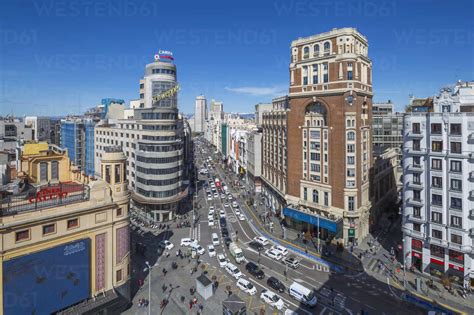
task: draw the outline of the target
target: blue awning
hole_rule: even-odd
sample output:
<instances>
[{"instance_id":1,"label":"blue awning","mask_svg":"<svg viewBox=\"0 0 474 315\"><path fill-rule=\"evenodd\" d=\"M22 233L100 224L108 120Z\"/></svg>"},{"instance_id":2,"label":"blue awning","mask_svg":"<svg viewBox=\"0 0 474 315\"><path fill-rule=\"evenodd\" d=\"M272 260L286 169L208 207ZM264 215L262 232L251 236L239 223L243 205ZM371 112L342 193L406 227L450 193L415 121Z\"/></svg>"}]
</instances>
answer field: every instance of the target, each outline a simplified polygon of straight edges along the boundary
<instances>
[{"instance_id":1,"label":"blue awning","mask_svg":"<svg viewBox=\"0 0 474 315\"><path fill-rule=\"evenodd\" d=\"M312 215L294 209L288 208L284 208L283 211L284 216L285 216L314 225L314 226L318 226L318 220L319 222L319 227L326 229L331 232L337 233L338 227L338 221L333 221L329 219L321 217L316 214Z\"/></svg>"}]
</instances>

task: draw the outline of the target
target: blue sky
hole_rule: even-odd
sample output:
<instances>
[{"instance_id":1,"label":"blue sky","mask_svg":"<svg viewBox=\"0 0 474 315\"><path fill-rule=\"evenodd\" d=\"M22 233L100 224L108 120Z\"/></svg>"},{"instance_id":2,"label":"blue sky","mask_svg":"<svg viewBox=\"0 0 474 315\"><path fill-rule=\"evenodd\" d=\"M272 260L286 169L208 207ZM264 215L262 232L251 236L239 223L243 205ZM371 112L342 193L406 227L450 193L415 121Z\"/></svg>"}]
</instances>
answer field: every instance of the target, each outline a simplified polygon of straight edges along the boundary
<instances>
[{"instance_id":1,"label":"blue sky","mask_svg":"<svg viewBox=\"0 0 474 315\"><path fill-rule=\"evenodd\" d=\"M434 95L441 87L459 80L474 80L474 36L473 1L383 0L316 1L300 0L217 1L87 0L2 0L0 6L0 114L59 115L79 113L97 104L105 97L123 98L127 101L138 97L139 80L143 74L145 64L152 61L154 53L160 48L173 51L178 69L178 79L182 87L179 97L180 110L192 114L195 96L202 93L207 97L222 100L226 111L251 112L256 103L270 101L275 96L284 94L288 90L289 78L288 68L291 40L323 32L336 27L355 27L367 37L369 42L369 54L373 62L374 101L393 100L400 110L407 102L409 93L419 97Z\"/></svg>"}]
</instances>

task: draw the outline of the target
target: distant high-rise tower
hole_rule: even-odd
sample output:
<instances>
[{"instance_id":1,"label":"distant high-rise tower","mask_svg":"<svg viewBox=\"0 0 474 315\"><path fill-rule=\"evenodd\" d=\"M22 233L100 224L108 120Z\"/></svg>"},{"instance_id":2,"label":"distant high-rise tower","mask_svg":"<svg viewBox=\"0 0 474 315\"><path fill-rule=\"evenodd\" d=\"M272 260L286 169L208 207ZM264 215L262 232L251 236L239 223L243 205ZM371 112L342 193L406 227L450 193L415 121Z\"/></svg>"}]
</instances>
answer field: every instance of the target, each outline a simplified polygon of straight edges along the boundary
<instances>
[{"instance_id":1,"label":"distant high-rise tower","mask_svg":"<svg viewBox=\"0 0 474 315\"><path fill-rule=\"evenodd\" d=\"M194 125L194 129L196 133L201 133L205 131L205 125L207 117L207 102L205 97L206 96L200 95L196 97L195 106Z\"/></svg>"}]
</instances>

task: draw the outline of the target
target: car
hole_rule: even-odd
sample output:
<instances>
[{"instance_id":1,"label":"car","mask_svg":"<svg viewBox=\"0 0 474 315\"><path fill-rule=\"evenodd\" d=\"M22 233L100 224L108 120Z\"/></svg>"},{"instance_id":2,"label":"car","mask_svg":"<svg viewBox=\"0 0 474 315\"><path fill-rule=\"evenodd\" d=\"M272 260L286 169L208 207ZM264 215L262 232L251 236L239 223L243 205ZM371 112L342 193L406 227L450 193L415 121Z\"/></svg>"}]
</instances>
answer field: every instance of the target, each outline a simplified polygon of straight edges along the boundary
<instances>
[{"instance_id":1,"label":"car","mask_svg":"<svg viewBox=\"0 0 474 315\"><path fill-rule=\"evenodd\" d=\"M219 213L220 214L220 218L225 218L226 214L225 210L223 209L221 209Z\"/></svg>"},{"instance_id":2,"label":"car","mask_svg":"<svg viewBox=\"0 0 474 315\"><path fill-rule=\"evenodd\" d=\"M271 247L271 249L281 253L284 257L285 256L288 254L288 249L280 245L275 245Z\"/></svg>"},{"instance_id":3,"label":"car","mask_svg":"<svg viewBox=\"0 0 474 315\"><path fill-rule=\"evenodd\" d=\"M264 272L262 271L258 265L253 262L248 262L246 266L246 269L250 274L258 279L263 279L265 276Z\"/></svg>"},{"instance_id":4,"label":"car","mask_svg":"<svg viewBox=\"0 0 474 315\"><path fill-rule=\"evenodd\" d=\"M209 217L208 220L208 226L214 226L214 221L213 217Z\"/></svg>"},{"instance_id":5,"label":"car","mask_svg":"<svg viewBox=\"0 0 474 315\"><path fill-rule=\"evenodd\" d=\"M229 207L229 203L224 203L224 207L227 208Z\"/></svg>"},{"instance_id":6,"label":"car","mask_svg":"<svg viewBox=\"0 0 474 315\"><path fill-rule=\"evenodd\" d=\"M258 251L262 251L264 248L264 246L260 243L255 241L251 241L249 244L249 246Z\"/></svg>"},{"instance_id":7,"label":"car","mask_svg":"<svg viewBox=\"0 0 474 315\"><path fill-rule=\"evenodd\" d=\"M194 243L193 243L189 246L194 250L195 250L198 255L203 255L205 253L205 249L200 245L196 242Z\"/></svg>"},{"instance_id":8,"label":"car","mask_svg":"<svg viewBox=\"0 0 474 315\"><path fill-rule=\"evenodd\" d=\"M239 209L237 208L234 209L236 216L240 216L240 214L241 214Z\"/></svg>"},{"instance_id":9,"label":"car","mask_svg":"<svg viewBox=\"0 0 474 315\"><path fill-rule=\"evenodd\" d=\"M284 264L294 269L296 269L299 265L299 261L294 257L288 257L283 260L283 262Z\"/></svg>"},{"instance_id":10,"label":"car","mask_svg":"<svg viewBox=\"0 0 474 315\"><path fill-rule=\"evenodd\" d=\"M210 245L207 246L208 250L209 257L213 257L216 256L216 252L214 246L210 244Z\"/></svg>"},{"instance_id":11,"label":"car","mask_svg":"<svg viewBox=\"0 0 474 315\"><path fill-rule=\"evenodd\" d=\"M237 287L246 293L247 293L250 295L255 295L257 291L254 285L249 281L241 277L237 281Z\"/></svg>"},{"instance_id":12,"label":"car","mask_svg":"<svg viewBox=\"0 0 474 315\"><path fill-rule=\"evenodd\" d=\"M278 261L281 260L282 256L281 253L271 249L265 252L267 256L273 259Z\"/></svg>"},{"instance_id":13,"label":"car","mask_svg":"<svg viewBox=\"0 0 474 315\"><path fill-rule=\"evenodd\" d=\"M236 201L233 201L232 204L233 209L234 208L238 208L239 206Z\"/></svg>"},{"instance_id":14,"label":"car","mask_svg":"<svg viewBox=\"0 0 474 315\"><path fill-rule=\"evenodd\" d=\"M222 227L221 229L221 233L223 237L228 237L229 235L229 233L226 227Z\"/></svg>"},{"instance_id":15,"label":"car","mask_svg":"<svg viewBox=\"0 0 474 315\"><path fill-rule=\"evenodd\" d=\"M224 218L220 218L219 221L220 219L220 224L222 228L226 227L227 225L226 219Z\"/></svg>"},{"instance_id":16,"label":"car","mask_svg":"<svg viewBox=\"0 0 474 315\"><path fill-rule=\"evenodd\" d=\"M275 277L272 276L267 279L267 285L271 287L273 289L281 293L283 293L287 290L286 289L283 283Z\"/></svg>"},{"instance_id":17,"label":"car","mask_svg":"<svg viewBox=\"0 0 474 315\"><path fill-rule=\"evenodd\" d=\"M219 194L215 192L214 195L215 200L216 199L219 198Z\"/></svg>"},{"instance_id":18,"label":"car","mask_svg":"<svg viewBox=\"0 0 474 315\"><path fill-rule=\"evenodd\" d=\"M242 277L242 273L240 271L236 266L229 262L228 262L225 267L225 269L230 275L236 279L240 279L238 278Z\"/></svg>"},{"instance_id":19,"label":"car","mask_svg":"<svg viewBox=\"0 0 474 315\"><path fill-rule=\"evenodd\" d=\"M230 243L232 243L232 239L230 237L226 236L225 238L224 236L224 242L227 247L229 247Z\"/></svg>"},{"instance_id":20,"label":"car","mask_svg":"<svg viewBox=\"0 0 474 315\"><path fill-rule=\"evenodd\" d=\"M258 236L254 238L254 240L264 246L268 245L269 243L268 239L262 236Z\"/></svg>"},{"instance_id":21,"label":"car","mask_svg":"<svg viewBox=\"0 0 474 315\"><path fill-rule=\"evenodd\" d=\"M180 246L189 246L195 242L197 242L193 239L189 238L182 238L180 244Z\"/></svg>"},{"instance_id":22,"label":"car","mask_svg":"<svg viewBox=\"0 0 474 315\"><path fill-rule=\"evenodd\" d=\"M206 193L209 194L211 193L211 190L210 189L206 189Z\"/></svg>"},{"instance_id":23,"label":"car","mask_svg":"<svg viewBox=\"0 0 474 315\"><path fill-rule=\"evenodd\" d=\"M282 299L275 293L269 290L264 289L261 294L260 296L261 300L273 307L274 307L279 310L282 310L284 306L284 303Z\"/></svg>"},{"instance_id":24,"label":"car","mask_svg":"<svg viewBox=\"0 0 474 315\"><path fill-rule=\"evenodd\" d=\"M174 244L173 244L167 240L163 240L165 241L161 241L160 244L161 247L166 249L168 250L172 250L170 249L174 248Z\"/></svg>"},{"instance_id":25,"label":"car","mask_svg":"<svg viewBox=\"0 0 474 315\"><path fill-rule=\"evenodd\" d=\"M218 256L217 254L217 259L220 267L224 268L227 264L228 261L227 260L223 254L219 254Z\"/></svg>"},{"instance_id":26,"label":"car","mask_svg":"<svg viewBox=\"0 0 474 315\"><path fill-rule=\"evenodd\" d=\"M231 194L228 195L228 200L231 201L233 200L233 198Z\"/></svg>"},{"instance_id":27,"label":"car","mask_svg":"<svg viewBox=\"0 0 474 315\"><path fill-rule=\"evenodd\" d=\"M222 193L221 193L220 197L221 199L225 199L226 197L226 195Z\"/></svg>"},{"instance_id":28,"label":"car","mask_svg":"<svg viewBox=\"0 0 474 315\"><path fill-rule=\"evenodd\" d=\"M245 221L246 220L245 216L241 213L240 214L238 217L240 221Z\"/></svg>"},{"instance_id":29,"label":"car","mask_svg":"<svg viewBox=\"0 0 474 315\"><path fill-rule=\"evenodd\" d=\"M212 201L213 200L212 195L208 194L207 196L207 200L210 201Z\"/></svg>"},{"instance_id":30,"label":"car","mask_svg":"<svg viewBox=\"0 0 474 315\"><path fill-rule=\"evenodd\" d=\"M215 212L215 210L214 206L210 206L209 208L209 212L213 211L212 212L213 214Z\"/></svg>"}]
</instances>

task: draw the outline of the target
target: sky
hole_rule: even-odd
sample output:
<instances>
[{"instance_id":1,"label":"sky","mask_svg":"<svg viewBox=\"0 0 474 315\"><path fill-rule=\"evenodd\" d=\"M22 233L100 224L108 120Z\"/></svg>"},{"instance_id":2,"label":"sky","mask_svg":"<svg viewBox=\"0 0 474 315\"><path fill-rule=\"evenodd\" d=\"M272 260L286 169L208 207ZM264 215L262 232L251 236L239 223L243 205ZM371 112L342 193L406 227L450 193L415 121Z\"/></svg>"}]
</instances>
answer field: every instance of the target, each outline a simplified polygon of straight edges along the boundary
<instances>
[{"instance_id":1,"label":"sky","mask_svg":"<svg viewBox=\"0 0 474 315\"><path fill-rule=\"evenodd\" d=\"M400 111L407 104L410 93L418 97L435 96L441 87L463 80L474 80L474 0L445 1L437 0L349 0L345 1L309 0L206 1L154 0L1 0L0 5L0 115L52 115L79 114L100 103L102 98L123 98L126 102L139 97L139 82L146 64L152 62L154 54L160 49L173 51L180 85L179 100L180 112L193 113L195 96L202 94L208 99L223 100L225 112L253 112L255 103L266 102L288 92L290 45L292 40L343 27L354 27L367 37L369 44L369 56L373 63L374 102L392 100Z\"/></svg>"}]
</instances>

